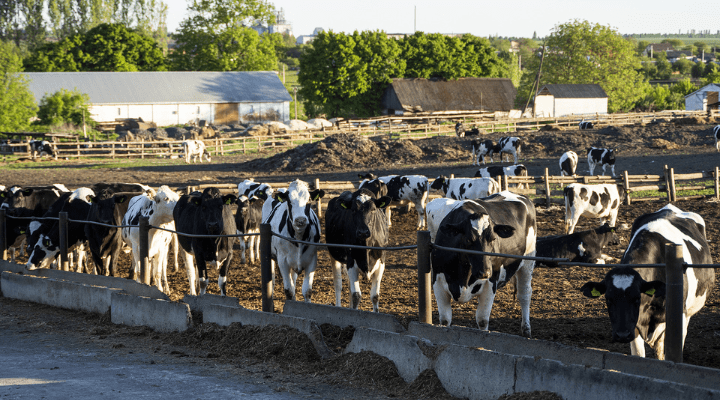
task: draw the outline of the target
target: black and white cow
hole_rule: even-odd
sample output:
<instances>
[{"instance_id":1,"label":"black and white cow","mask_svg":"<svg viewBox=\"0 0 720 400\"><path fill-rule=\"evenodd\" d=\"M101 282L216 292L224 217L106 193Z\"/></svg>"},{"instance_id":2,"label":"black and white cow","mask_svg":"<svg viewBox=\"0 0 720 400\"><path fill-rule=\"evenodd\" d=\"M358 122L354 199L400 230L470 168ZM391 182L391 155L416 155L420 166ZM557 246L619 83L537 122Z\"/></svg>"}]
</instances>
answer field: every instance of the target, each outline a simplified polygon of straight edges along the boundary
<instances>
[{"instance_id":1,"label":"black and white cow","mask_svg":"<svg viewBox=\"0 0 720 400\"><path fill-rule=\"evenodd\" d=\"M621 189L620 193L616 184L597 184L589 185L574 183L565 187L563 191L565 200L565 233L573 233L578 221L581 216L599 218L601 225L608 221L611 227L615 227L617 219L619 207L624 199L625 193Z\"/></svg>"},{"instance_id":2,"label":"black and white cow","mask_svg":"<svg viewBox=\"0 0 720 400\"><path fill-rule=\"evenodd\" d=\"M501 176L528 176L527 168L521 164L514 165L505 167L499 166L493 166L481 168L475 173L474 177L495 178ZM523 184L518 184L518 188L523 188Z\"/></svg>"},{"instance_id":3,"label":"black and white cow","mask_svg":"<svg viewBox=\"0 0 720 400\"><path fill-rule=\"evenodd\" d=\"M511 154L514 159L514 163L517 164L518 163L518 159L521 149L522 142L520 138L516 137L502 137L495 148L494 152L499 154L501 158L501 161L503 161L503 154Z\"/></svg>"},{"instance_id":4,"label":"black and white cow","mask_svg":"<svg viewBox=\"0 0 720 400\"><path fill-rule=\"evenodd\" d=\"M451 211L463 204L463 200L456 200L448 198L437 198L427 203L426 209L428 230L430 233L431 241L434 242L440 225L442 221L447 215Z\"/></svg>"},{"instance_id":5,"label":"black and white cow","mask_svg":"<svg viewBox=\"0 0 720 400\"><path fill-rule=\"evenodd\" d=\"M578 124L580 130L586 130L595 128L593 123L589 121L585 121L585 119L581 119L583 120Z\"/></svg>"},{"instance_id":6,"label":"black and white cow","mask_svg":"<svg viewBox=\"0 0 720 400\"><path fill-rule=\"evenodd\" d=\"M201 164L204 159L211 163L211 158L210 154L206 149L204 142L200 140L187 140L182 143L184 154L184 158L186 163L190 163L191 159L194 164L199 157Z\"/></svg>"},{"instance_id":7,"label":"black and white cow","mask_svg":"<svg viewBox=\"0 0 720 400\"><path fill-rule=\"evenodd\" d=\"M720 125L718 125L713 128L713 136L715 140L716 144L716 150L719 151L720 151Z\"/></svg>"},{"instance_id":8,"label":"black and white cow","mask_svg":"<svg viewBox=\"0 0 720 400\"><path fill-rule=\"evenodd\" d=\"M604 264L610 257L602 253L605 246L609 244L619 244L619 239L615 232L617 228L611 227L608 223L591 230L577 232L567 235L557 235L541 237L537 237L536 254L537 257L559 258L566 258L572 261L586 263ZM556 267L559 265L552 263L538 262L538 265L542 265L552 267Z\"/></svg>"},{"instance_id":9,"label":"black and white cow","mask_svg":"<svg viewBox=\"0 0 720 400\"><path fill-rule=\"evenodd\" d=\"M37 239L32 243L28 242L28 247L32 246L26 268L32 270L49 267L50 263L59 255L59 221L44 220L37 229ZM68 219L77 221L86 220L90 209L89 197L94 196L94 192L88 188L79 188L73 192L63 194L43 217L57 217L61 211L68 213ZM85 234L84 224L77 222L69 222L67 242L69 249L75 247L83 247L87 238ZM77 272L81 272L83 267L82 259L84 251L77 262Z\"/></svg>"},{"instance_id":10,"label":"black and white cow","mask_svg":"<svg viewBox=\"0 0 720 400\"><path fill-rule=\"evenodd\" d=\"M445 197L457 200L470 199L476 199L486 197L492 194L500 192L500 188L498 184L494 179L488 178L448 178L444 176L438 176L429 188L441 191Z\"/></svg>"},{"instance_id":11,"label":"black and white cow","mask_svg":"<svg viewBox=\"0 0 720 400\"><path fill-rule=\"evenodd\" d=\"M234 218L230 209L230 205L237 200L236 195L222 195L218 188L211 187L205 189L200 196L191 194L181 196L173 211L177 232L198 235L233 235L237 233ZM196 285L194 274L194 268L193 257L197 267L200 294L205 294L208 283L207 262L219 269L218 284L222 296L226 296L226 285L227 277L233 256L234 237L204 238L193 238L180 236L179 240L181 249L184 254L192 294Z\"/></svg>"},{"instance_id":12,"label":"black and white cow","mask_svg":"<svg viewBox=\"0 0 720 400\"><path fill-rule=\"evenodd\" d=\"M473 255L445 250L435 247L431 254L434 293L438 306L440 324L450 326L452 318L451 300L467 302L475 297L479 297L476 319L479 329L487 330L496 291L514 277L517 281L518 295L522 316L521 335L531 337L529 314L532 290L531 283L534 261L487 255ZM483 200L466 200L449 212L440 224L435 242L435 246L496 253L529 256L534 256L536 252L536 215L533 203L526 197L505 191Z\"/></svg>"},{"instance_id":13,"label":"black and white cow","mask_svg":"<svg viewBox=\"0 0 720 400\"><path fill-rule=\"evenodd\" d=\"M60 198L63 193L69 193L68 189L63 185L57 184L52 186L33 188L20 188L14 187L1 193L0 196L4 197L3 208L11 209L18 208L25 208L33 211L35 216L42 216L45 210L48 210L52 204Z\"/></svg>"},{"instance_id":14,"label":"black and white cow","mask_svg":"<svg viewBox=\"0 0 720 400\"><path fill-rule=\"evenodd\" d=\"M121 229L91 224L85 224L85 231L91 255L96 268L96 273L108 276L117 276L116 266L122 245L122 238ZM89 198L91 206L86 220L107 225L121 226L123 218L128 209L129 199L142 193L116 193L109 189L104 189Z\"/></svg>"},{"instance_id":15,"label":"black and white cow","mask_svg":"<svg viewBox=\"0 0 720 400\"><path fill-rule=\"evenodd\" d=\"M455 125L456 136L461 137L461 138L467 136L476 136L480 134L480 132L478 128L474 128L469 130L466 130L463 123L459 122Z\"/></svg>"},{"instance_id":16,"label":"black and white cow","mask_svg":"<svg viewBox=\"0 0 720 400\"><path fill-rule=\"evenodd\" d=\"M373 193L366 189L360 189L354 192L345 191L338 197L331 199L328 205L325 218L326 243L378 247L386 247L389 239L389 229L385 216L381 210L389 205L391 200L389 196L376 197ZM342 289L342 279L341 274L342 264L346 265L350 291L350 307L357 309L362 297L359 281L359 277L363 275L372 282L371 291L371 299L374 313L379 311L379 298L381 281L385 266L385 250L368 250L332 247L328 247L329 252L334 260L334 278L336 298L336 305L341 306L340 297Z\"/></svg>"},{"instance_id":17,"label":"black and white cow","mask_svg":"<svg viewBox=\"0 0 720 400\"><path fill-rule=\"evenodd\" d=\"M235 216L235 222L237 234L244 234L259 233L259 228L262 221L262 210L267 195L263 194L261 198L253 196L249 198L245 195L241 195L236 202L238 207ZM259 236L244 236L239 238L240 249L241 253L241 260L244 265L247 261L245 253L246 247L249 251L249 258L251 263L258 261L260 256L259 249L260 243Z\"/></svg>"},{"instance_id":18,"label":"black and white cow","mask_svg":"<svg viewBox=\"0 0 720 400\"><path fill-rule=\"evenodd\" d=\"M42 157L47 156L57 159L57 153L53 146L50 142L43 140L30 140L29 143L30 153L32 160L38 156Z\"/></svg>"},{"instance_id":19,"label":"black and white cow","mask_svg":"<svg viewBox=\"0 0 720 400\"><path fill-rule=\"evenodd\" d=\"M155 196L156 192L154 189L146 185L138 183L97 183L92 186L92 188L95 193L100 193L104 190L110 190L115 193L129 193L146 194L151 197Z\"/></svg>"},{"instance_id":20,"label":"black and white cow","mask_svg":"<svg viewBox=\"0 0 720 400\"><path fill-rule=\"evenodd\" d=\"M392 200L391 207L401 206L409 203L413 204L418 215L418 229L422 229L426 225L425 220L425 206L429 191L428 177L420 175L390 175L377 178L388 187L386 193ZM368 188L379 197L384 196L381 185L379 191L375 192L372 181L363 181L358 188ZM386 207L385 212L387 216L388 226L392 226L391 219L391 211L390 207ZM367 174L363 177L367 179L374 179L374 174Z\"/></svg>"},{"instance_id":21,"label":"black and white cow","mask_svg":"<svg viewBox=\"0 0 720 400\"><path fill-rule=\"evenodd\" d=\"M299 240L319 243L321 234L320 222L316 214L311 208L310 201L316 201L324 195L322 188L310 191L307 182L296 180L289 185L287 192L278 192L276 201L266 201L263 207L263 223L269 223L274 233ZM292 243L273 235L271 246L271 255L273 262L273 270L276 262L282 276L286 299L295 300L295 283L299 273L305 270L305 275L302 288L303 299L310 303L312 294L312 284L317 263L317 247L313 245Z\"/></svg>"},{"instance_id":22,"label":"black and white cow","mask_svg":"<svg viewBox=\"0 0 720 400\"><path fill-rule=\"evenodd\" d=\"M615 162L616 158L615 157L617 151L612 149L598 148L592 147L587 151L587 156L589 168L589 172L590 176L594 176L593 175L596 165L601 165L603 169L602 177L605 175L605 170L608 165L611 167L612 176L615 176L615 170L614 172Z\"/></svg>"},{"instance_id":23,"label":"black and white cow","mask_svg":"<svg viewBox=\"0 0 720 400\"><path fill-rule=\"evenodd\" d=\"M625 267L611 269L602 282L588 282L580 289L587 297L598 298L605 295L612 328L612 341L631 343L631 354L645 357L644 340L654 349L659 359L665 359L665 268L641 268L633 269ZM694 213L683 212L671 204L656 212L640 216L633 224L630 243L621 260L621 264L665 264L665 245L669 243L681 245L683 249L683 261L688 264L711 264L712 260L708 243L704 234L704 222L700 216ZM714 269L687 267L683 275L683 344L685 339L690 318L703 307L714 286L715 278Z\"/></svg>"},{"instance_id":24,"label":"black and white cow","mask_svg":"<svg viewBox=\"0 0 720 400\"><path fill-rule=\"evenodd\" d=\"M388 195L388 188L385 182L384 182L371 173L364 174L366 175L358 174L358 176L361 180L358 188L366 189L372 192L377 198Z\"/></svg>"},{"instance_id":25,"label":"black and white cow","mask_svg":"<svg viewBox=\"0 0 720 400\"><path fill-rule=\"evenodd\" d=\"M576 170L578 162L578 157L576 153L572 151L566 151L561 157L559 161L561 176L576 176Z\"/></svg>"},{"instance_id":26,"label":"black and white cow","mask_svg":"<svg viewBox=\"0 0 720 400\"><path fill-rule=\"evenodd\" d=\"M497 147L492 140L486 139L488 140L476 140L471 143L472 149L471 151L472 165L479 165L481 159L484 166L486 164L485 157L488 156L491 162L494 162L493 155L495 152Z\"/></svg>"},{"instance_id":27,"label":"black and white cow","mask_svg":"<svg viewBox=\"0 0 720 400\"><path fill-rule=\"evenodd\" d=\"M273 197L273 190L270 184L264 183L258 183L253 180L255 179L247 179L238 184L238 197L246 196L249 200L254 197L261 198L265 200L270 197Z\"/></svg>"}]
</instances>

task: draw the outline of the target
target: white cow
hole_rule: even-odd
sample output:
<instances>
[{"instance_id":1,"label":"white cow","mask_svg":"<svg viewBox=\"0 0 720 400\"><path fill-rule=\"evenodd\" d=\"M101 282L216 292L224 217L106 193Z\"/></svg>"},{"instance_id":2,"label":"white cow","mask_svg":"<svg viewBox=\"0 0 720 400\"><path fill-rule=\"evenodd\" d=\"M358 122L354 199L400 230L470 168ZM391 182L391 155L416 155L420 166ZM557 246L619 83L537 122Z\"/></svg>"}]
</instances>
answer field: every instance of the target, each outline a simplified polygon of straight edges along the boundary
<instances>
[{"instance_id":1,"label":"white cow","mask_svg":"<svg viewBox=\"0 0 720 400\"><path fill-rule=\"evenodd\" d=\"M366 179L361 182L358 188L362 188L373 179L378 179L387 186L387 194L392 200L390 206L395 207L401 206L409 203L413 204L418 215L418 230L425 226L425 205L428 195L428 178L421 175L394 175L384 176L377 178L371 174L360 176ZM385 211L388 223L388 227L392 226L391 221L391 208L386 206Z\"/></svg>"},{"instance_id":2,"label":"white cow","mask_svg":"<svg viewBox=\"0 0 720 400\"><path fill-rule=\"evenodd\" d=\"M576 176L576 170L578 162L578 157L576 153L572 151L569 151L564 153L561 157L559 161L561 172L561 176Z\"/></svg>"},{"instance_id":3,"label":"white cow","mask_svg":"<svg viewBox=\"0 0 720 400\"><path fill-rule=\"evenodd\" d=\"M149 225L175 231L175 223L173 217L173 210L180 196L167 186L163 185L153 198L143 195L133 197L130 201L127 212L123 218L122 225L134 225L130 228L122 228L122 239L132 249L133 257L133 279L140 281L139 227L139 220L141 216L149 217ZM173 234L164 230L150 229L149 234L149 240L148 259L152 261L152 275L154 283L159 290L169 293L170 289L167 280L167 265L169 248L173 238Z\"/></svg>"},{"instance_id":4,"label":"white cow","mask_svg":"<svg viewBox=\"0 0 720 400\"><path fill-rule=\"evenodd\" d=\"M498 184L494 179L478 177L479 178L448 178L444 176L438 176L430 187L431 189L440 190L445 197L451 198L456 200L484 198L492 194L501 192Z\"/></svg>"},{"instance_id":5,"label":"white cow","mask_svg":"<svg viewBox=\"0 0 720 400\"><path fill-rule=\"evenodd\" d=\"M182 144L185 156L185 162L190 163L191 158L194 164L199 157L201 164L204 157L208 162L211 162L210 153L206 149L204 142L199 140L185 140Z\"/></svg>"},{"instance_id":6,"label":"white cow","mask_svg":"<svg viewBox=\"0 0 720 400\"><path fill-rule=\"evenodd\" d=\"M437 231L443 219L449 212L462 205L462 201L448 198L439 198L431 201L427 204L426 208L428 228L431 237L431 241L434 242L437 234Z\"/></svg>"},{"instance_id":7,"label":"white cow","mask_svg":"<svg viewBox=\"0 0 720 400\"><path fill-rule=\"evenodd\" d=\"M610 227L615 227L620 204L624 198L624 192L620 195L616 184L602 184L588 185L576 183L572 183L564 188L565 208L565 234L572 234L578 221L580 216L600 218L601 225L609 221Z\"/></svg>"}]
</instances>

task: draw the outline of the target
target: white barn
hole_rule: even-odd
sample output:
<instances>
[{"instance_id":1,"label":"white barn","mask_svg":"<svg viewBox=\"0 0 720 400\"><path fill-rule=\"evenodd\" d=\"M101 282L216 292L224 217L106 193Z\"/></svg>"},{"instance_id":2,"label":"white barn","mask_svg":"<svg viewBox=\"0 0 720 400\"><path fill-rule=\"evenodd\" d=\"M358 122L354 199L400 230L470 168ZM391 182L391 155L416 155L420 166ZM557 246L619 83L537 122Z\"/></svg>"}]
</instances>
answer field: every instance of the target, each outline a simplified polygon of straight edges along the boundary
<instances>
[{"instance_id":1,"label":"white barn","mask_svg":"<svg viewBox=\"0 0 720 400\"><path fill-rule=\"evenodd\" d=\"M159 126L165 126L190 123L202 120L215 124L282 122L289 123L291 97L275 72L174 72L59 72L27 73L29 87L39 105L42 96L53 94L61 89L76 90L89 96L91 118L98 122L113 122L117 119L140 118L147 122L154 122Z\"/></svg>"},{"instance_id":2,"label":"white barn","mask_svg":"<svg viewBox=\"0 0 720 400\"><path fill-rule=\"evenodd\" d=\"M720 84L712 83L703 87L696 91L685 96L685 109L691 111L696 111L700 110L705 111L709 109L719 109L719 102Z\"/></svg>"},{"instance_id":3,"label":"white barn","mask_svg":"<svg viewBox=\"0 0 720 400\"><path fill-rule=\"evenodd\" d=\"M607 114L608 106L608 96L599 84L548 84L540 88L535 97L534 106L534 115L537 117L559 117L571 115L596 114Z\"/></svg>"}]
</instances>

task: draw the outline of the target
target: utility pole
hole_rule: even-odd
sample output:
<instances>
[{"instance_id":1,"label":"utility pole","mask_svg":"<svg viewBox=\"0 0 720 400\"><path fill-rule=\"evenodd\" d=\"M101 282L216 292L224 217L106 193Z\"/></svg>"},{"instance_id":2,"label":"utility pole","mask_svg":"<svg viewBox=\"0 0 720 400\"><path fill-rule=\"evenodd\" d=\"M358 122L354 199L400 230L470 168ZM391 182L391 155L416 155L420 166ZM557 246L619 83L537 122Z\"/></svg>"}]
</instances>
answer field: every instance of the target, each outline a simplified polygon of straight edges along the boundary
<instances>
[{"instance_id":1,"label":"utility pole","mask_svg":"<svg viewBox=\"0 0 720 400\"><path fill-rule=\"evenodd\" d=\"M297 106L297 88L295 85L293 88L294 96L295 114L295 119L299 119L298 115Z\"/></svg>"}]
</instances>

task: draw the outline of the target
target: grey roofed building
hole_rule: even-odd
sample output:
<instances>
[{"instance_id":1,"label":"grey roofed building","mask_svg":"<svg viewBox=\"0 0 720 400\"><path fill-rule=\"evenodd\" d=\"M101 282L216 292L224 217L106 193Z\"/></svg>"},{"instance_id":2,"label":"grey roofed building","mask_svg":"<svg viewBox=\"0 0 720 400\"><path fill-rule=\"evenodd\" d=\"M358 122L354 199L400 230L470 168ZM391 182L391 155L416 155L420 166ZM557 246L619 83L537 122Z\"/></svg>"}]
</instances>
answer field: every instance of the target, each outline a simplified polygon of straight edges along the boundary
<instances>
[{"instance_id":1,"label":"grey roofed building","mask_svg":"<svg viewBox=\"0 0 720 400\"><path fill-rule=\"evenodd\" d=\"M600 85L596 84L547 84L540 89L537 94L540 95L550 94L556 98L607 98L607 95Z\"/></svg>"},{"instance_id":2,"label":"grey roofed building","mask_svg":"<svg viewBox=\"0 0 720 400\"><path fill-rule=\"evenodd\" d=\"M385 91L381 101L381 107L385 112L390 114L406 112L468 110L479 110L491 112L500 111L509 111L513 108L517 90L510 79L504 78L463 78L453 81L416 78L408 79L394 79Z\"/></svg>"}]
</instances>

